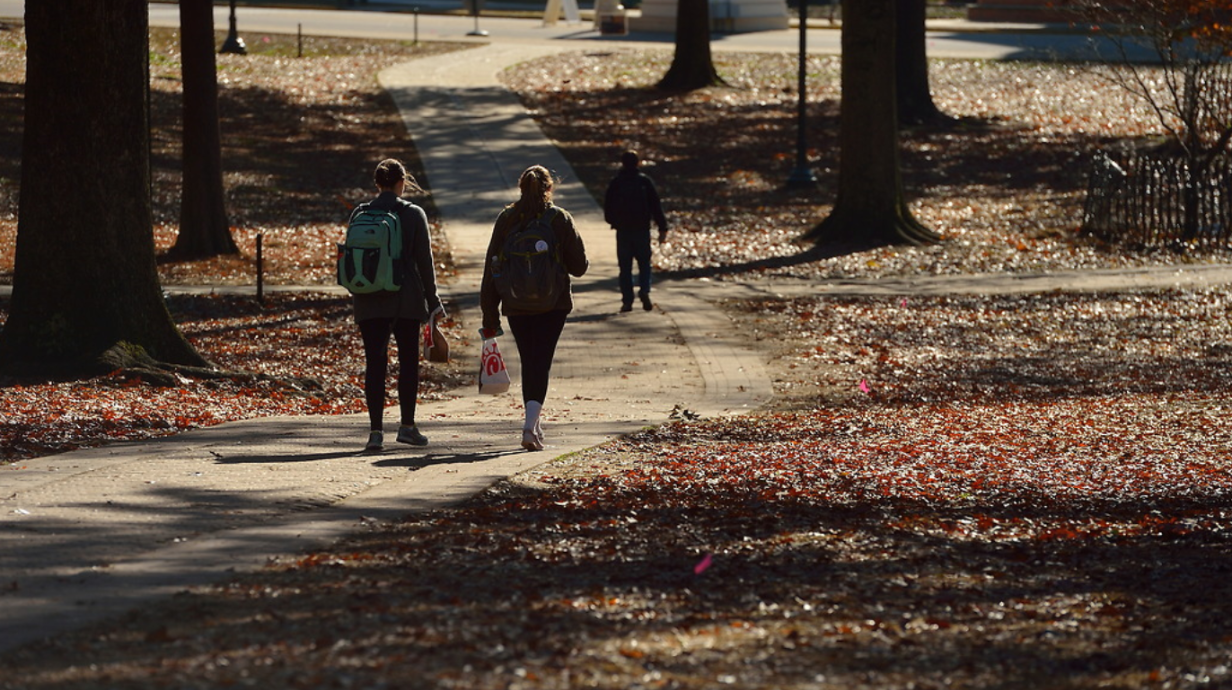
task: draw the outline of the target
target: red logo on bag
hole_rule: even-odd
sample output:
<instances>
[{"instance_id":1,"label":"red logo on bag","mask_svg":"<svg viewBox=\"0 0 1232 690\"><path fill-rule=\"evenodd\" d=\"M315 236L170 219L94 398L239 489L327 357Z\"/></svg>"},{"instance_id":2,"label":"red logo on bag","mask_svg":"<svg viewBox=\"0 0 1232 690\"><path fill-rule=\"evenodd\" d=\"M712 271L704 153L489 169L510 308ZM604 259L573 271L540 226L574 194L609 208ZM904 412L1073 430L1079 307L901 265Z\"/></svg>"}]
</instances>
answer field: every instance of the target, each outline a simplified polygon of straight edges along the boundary
<instances>
[{"instance_id":1,"label":"red logo on bag","mask_svg":"<svg viewBox=\"0 0 1232 690\"><path fill-rule=\"evenodd\" d=\"M482 366L484 373L490 376L498 373L502 371L506 368L498 348L495 340L491 340L485 343L482 354Z\"/></svg>"}]
</instances>

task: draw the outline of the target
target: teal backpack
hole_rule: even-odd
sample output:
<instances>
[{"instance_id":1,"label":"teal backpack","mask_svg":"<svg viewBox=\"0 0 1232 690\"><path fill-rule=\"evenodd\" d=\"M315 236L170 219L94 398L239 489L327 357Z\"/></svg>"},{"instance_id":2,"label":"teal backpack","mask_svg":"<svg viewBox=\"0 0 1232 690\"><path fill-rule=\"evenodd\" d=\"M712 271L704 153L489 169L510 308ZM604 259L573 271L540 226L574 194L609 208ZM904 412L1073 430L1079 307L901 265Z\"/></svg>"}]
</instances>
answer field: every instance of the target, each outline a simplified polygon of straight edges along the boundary
<instances>
[{"instance_id":1,"label":"teal backpack","mask_svg":"<svg viewBox=\"0 0 1232 690\"><path fill-rule=\"evenodd\" d=\"M403 241L400 220L396 212L365 206L354 215L349 223L344 242L338 244L337 271L337 283L353 294L367 294L385 291L399 291L404 280L401 260Z\"/></svg>"}]
</instances>

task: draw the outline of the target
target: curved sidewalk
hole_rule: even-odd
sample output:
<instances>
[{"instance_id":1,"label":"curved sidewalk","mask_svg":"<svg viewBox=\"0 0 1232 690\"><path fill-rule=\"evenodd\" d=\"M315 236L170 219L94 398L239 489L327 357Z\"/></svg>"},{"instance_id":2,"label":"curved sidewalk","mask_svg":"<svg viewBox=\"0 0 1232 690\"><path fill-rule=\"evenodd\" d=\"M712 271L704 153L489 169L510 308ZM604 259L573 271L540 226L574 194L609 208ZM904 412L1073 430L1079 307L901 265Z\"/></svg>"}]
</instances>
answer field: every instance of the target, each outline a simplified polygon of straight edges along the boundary
<instances>
[{"instance_id":1,"label":"curved sidewalk","mask_svg":"<svg viewBox=\"0 0 1232 690\"><path fill-rule=\"evenodd\" d=\"M666 421L677 406L705 415L742 412L758 406L772 392L758 357L726 338L730 323L687 289L665 287L654 294L663 307L619 315L613 239L593 201L514 96L498 84L495 73L505 65L543 53L545 48L488 46L457 56L420 61L384 72L382 82L396 98L423 159L450 245L462 270L456 282L445 287L468 328L478 328L477 289L488 234L498 209L515 197L517 173L532 163L546 164L564 180L556 199L576 216L592 260L591 272L576 284L577 306L562 338L545 412L548 452L528 453L518 448L522 412L518 385L502 396L482 397L469 388L453 401L422 403L419 417L432 445L422 449L390 443L379 456L358 453L366 434L365 416L269 418L222 425L146 442L114 444L0 467L0 650L54 634L163 596L206 583L347 534L374 520L395 520L406 513L454 505L502 478L637 429ZM510 337L503 344L516 379L516 355Z\"/></svg>"}]
</instances>

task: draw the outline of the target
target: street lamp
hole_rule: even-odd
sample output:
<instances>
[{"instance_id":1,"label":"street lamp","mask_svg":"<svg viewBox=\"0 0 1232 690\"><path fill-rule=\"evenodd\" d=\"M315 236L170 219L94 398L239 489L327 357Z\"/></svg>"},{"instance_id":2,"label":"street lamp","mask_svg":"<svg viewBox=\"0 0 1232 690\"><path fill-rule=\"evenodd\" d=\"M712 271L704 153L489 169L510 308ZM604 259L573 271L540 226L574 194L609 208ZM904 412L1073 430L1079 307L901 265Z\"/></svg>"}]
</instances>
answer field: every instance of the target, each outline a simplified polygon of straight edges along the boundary
<instances>
[{"instance_id":1,"label":"street lamp","mask_svg":"<svg viewBox=\"0 0 1232 690\"><path fill-rule=\"evenodd\" d=\"M799 47L797 149L796 165L787 181L788 187L802 187L816 185L817 179L807 162L806 139L806 60L808 0L799 0Z\"/></svg>"},{"instance_id":2,"label":"street lamp","mask_svg":"<svg viewBox=\"0 0 1232 690\"><path fill-rule=\"evenodd\" d=\"M230 0L229 33L220 49L219 53L231 53L235 54L246 55L246 48L243 40L238 37L236 15L236 5L235 0Z\"/></svg>"}]
</instances>

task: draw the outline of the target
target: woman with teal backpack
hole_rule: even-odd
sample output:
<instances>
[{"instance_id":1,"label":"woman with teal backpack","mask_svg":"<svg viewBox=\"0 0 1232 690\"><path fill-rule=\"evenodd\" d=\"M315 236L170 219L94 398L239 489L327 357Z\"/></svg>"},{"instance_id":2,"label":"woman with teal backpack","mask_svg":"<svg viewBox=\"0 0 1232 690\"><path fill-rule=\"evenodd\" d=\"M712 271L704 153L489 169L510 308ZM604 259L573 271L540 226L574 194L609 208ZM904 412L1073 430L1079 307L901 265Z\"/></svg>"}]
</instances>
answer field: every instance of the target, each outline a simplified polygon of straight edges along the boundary
<instances>
[{"instance_id":1,"label":"woman with teal backpack","mask_svg":"<svg viewBox=\"0 0 1232 690\"><path fill-rule=\"evenodd\" d=\"M432 250L426 214L422 208L401 198L405 190L423 191L399 161L387 158L377 165L373 176L379 195L372 200L358 205L351 214L351 221L371 208L396 214L401 236L401 254L397 259L402 286L396 291L385 290L353 295L354 314L361 333L365 354L364 390L370 425L369 435L365 450L376 451L383 449L383 427L389 342L392 335L397 347L398 367L397 385L400 411L400 423L396 441L418 446L427 445L428 440L417 427L415 419L419 380L419 341L422 324L429 319L443 317L444 311L437 290Z\"/></svg>"}]
</instances>

